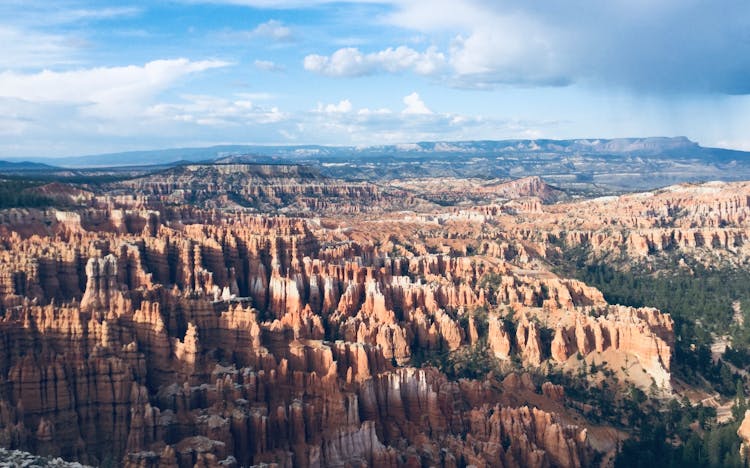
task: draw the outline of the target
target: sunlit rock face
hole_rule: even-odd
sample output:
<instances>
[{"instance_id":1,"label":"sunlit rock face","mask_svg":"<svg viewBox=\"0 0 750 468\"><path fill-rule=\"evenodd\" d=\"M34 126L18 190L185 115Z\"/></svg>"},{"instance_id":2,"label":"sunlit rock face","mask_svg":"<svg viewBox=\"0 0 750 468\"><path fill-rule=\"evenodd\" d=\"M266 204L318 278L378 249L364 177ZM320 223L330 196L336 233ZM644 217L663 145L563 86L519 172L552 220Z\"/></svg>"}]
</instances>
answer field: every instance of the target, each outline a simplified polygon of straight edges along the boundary
<instances>
[{"instance_id":1,"label":"sunlit rock face","mask_svg":"<svg viewBox=\"0 0 750 468\"><path fill-rule=\"evenodd\" d=\"M737 431L737 435L738 435L741 441L740 449L740 453L743 460L747 460L750 453L750 410L747 410L742 421L740 426Z\"/></svg>"}]
</instances>

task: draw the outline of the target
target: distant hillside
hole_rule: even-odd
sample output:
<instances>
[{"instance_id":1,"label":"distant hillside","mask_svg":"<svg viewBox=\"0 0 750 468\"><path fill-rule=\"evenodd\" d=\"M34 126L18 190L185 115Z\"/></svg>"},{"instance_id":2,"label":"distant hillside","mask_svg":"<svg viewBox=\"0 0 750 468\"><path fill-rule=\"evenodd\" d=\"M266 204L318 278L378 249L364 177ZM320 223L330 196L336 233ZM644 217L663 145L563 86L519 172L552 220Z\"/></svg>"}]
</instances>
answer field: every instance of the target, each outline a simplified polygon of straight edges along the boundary
<instances>
[{"instance_id":1,"label":"distant hillside","mask_svg":"<svg viewBox=\"0 0 750 468\"><path fill-rule=\"evenodd\" d=\"M547 140L524 140L436 142L359 147L345 146L253 146L229 145L206 148L171 149L110 154L58 159L37 159L33 161L73 168L90 167L89 172L98 170L114 176L132 168L132 177L172 166L199 163L300 164L318 168L323 176L349 180L372 181L386 181L398 179L446 177L492 179L514 179L537 176L560 188L601 191L613 191L647 189L684 182L699 182L713 180L728 181L750 179L750 152L703 147L684 137L652 137L644 138Z\"/></svg>"},{"instance_id":2,"label":"distant hillside","mask_svg":"<svg viewBox=\"0 0 750 468\"><path fill-rule=\"evenodd\" d=\"M11 173L15 172L36 171L48 171L56 169L55 167L47 164L36 162L24 161L16 162L4 161L0 161L0 172Z\"/></svg>"},{"instance_id":3,"label":"distant hillside","mask_svg":"<svg viewBox=\"0 0 750 468\"><path fill-rule=\"evenodd\" d=\"M285 162L297 160L323 160L355 156L394 156L431 154L480 155L519 153L594 154L700 156L707 157L713 155L739 157L746 156L748 152L702 147L684 137L648 137L642 138L547 140L500 140L444 142L424 142L405 144L362 146L332 146L310 145L286 146L226 145L198 148L177 148L139 151L59 158L29 158L34 162L69 167L123 166L172 163L180 161L191 162L218 160L228 162L239 156L244 162Z\"/></svg>"}]
</instances>

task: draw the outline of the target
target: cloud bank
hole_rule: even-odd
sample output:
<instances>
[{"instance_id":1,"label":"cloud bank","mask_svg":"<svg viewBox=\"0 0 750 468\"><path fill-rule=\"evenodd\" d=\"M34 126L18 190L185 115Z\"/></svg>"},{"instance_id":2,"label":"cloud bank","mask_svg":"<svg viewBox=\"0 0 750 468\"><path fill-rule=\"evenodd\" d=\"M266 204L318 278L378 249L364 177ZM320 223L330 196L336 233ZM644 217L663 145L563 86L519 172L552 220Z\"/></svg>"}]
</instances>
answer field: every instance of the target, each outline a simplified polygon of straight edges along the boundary
<instances>
[{"instance_id":1,"label":"cloud bank","mask_svg":"<svg viewBox=\"0 0 750 468\"><path fill-rule=\"evenodd\" d=\"M407 46L400 46L396 48L389 48L376 52L364 54L357 48L349 47L340 49L329 56L311 54L305 57L303 64L305 69L309 71L332 77L351 77L369 75L380 73L396 73L406 71L412 71L421 75L430 75L440 72L446 61L445 56L434 47L430 47L423 52L419 52Z\"/></svg>"},{"instance_id":2,"label":"cloud bank","mask_svg":"<svg viewBox=\"0 0 750 468\"><path fill-rule=\"evenodd\" d=\"M434 76L445 74L445 82L451 86L485 88L501 85L528 86L561 86L576 83L592 86L612 86L648 93L705 93L750 94L750 2L743 0L717 0L713 2L694 0L616 0L609 2L586 0L535 2L516 0L416 0L405 2L395 0L383 20L386 24L435 36L448 35L451 39L440 48L432 47L421 54L403 45L369 53L349 48L339 49L327 55L311 54L304 59L305 69L328 76L345 77L405 71Z\"/></svg>"}]
</instances>

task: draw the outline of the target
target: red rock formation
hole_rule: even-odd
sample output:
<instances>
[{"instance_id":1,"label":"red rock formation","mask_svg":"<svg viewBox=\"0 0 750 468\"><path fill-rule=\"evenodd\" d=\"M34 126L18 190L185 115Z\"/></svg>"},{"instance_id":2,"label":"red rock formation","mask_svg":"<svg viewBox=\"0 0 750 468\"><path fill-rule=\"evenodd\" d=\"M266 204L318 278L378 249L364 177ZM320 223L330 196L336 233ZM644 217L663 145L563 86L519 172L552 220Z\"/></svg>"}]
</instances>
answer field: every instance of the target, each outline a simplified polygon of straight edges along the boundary
<instances>
[{"instance_id":1,"label":"red rock formation","mask_svg":"<svg viewBox=\"0 0 750 468\"><path fill-rule=\"evenodd\" d=\"M564 362L575 353L580 353L583 358L593 352L616 351L635 359L654 380L658 387L670 389L670 377L671 355L674 344L673 322L670 316L652 308L642 308L638 309L621 306L607 306L598 316L592 316L588 311L564 311L565 319L556 327L550 350L551 358L558 362Z\"/></svg>"},{"instance_id":2,"label":"red rock formation","mask_svg":"<svg viewBox=\"0 0 750 468\"><path fill-rule=\"evenodd\" d=\"M750 410L746 410L745 414L741 424L737 431L737 435L738 435L741 441L740 450L740 454L743 460L747 460L750 449Z\"/></svg>"},{"instance_id":3,"label":"red rock formation","mask_svg":"<svg viewBox=\"0 0 750 468\"><path fill-rule=\"evenodd\" d=\"M103 258L90 258L86 265L86 275L87 279L85 292L81 301L81 309L89 311L99 311L109 309L111 298L118 292L117 277L117 259L111 254Z\"/></svg>"},{"instance_id":4,"label":"red rock formation","mask_svg":"<svg viewBox=\"0 0 750 468\"><path fill-rule=\"evenodd\" d=\"M488 325L488 343L491 350L498 359L504 360L509 358L511 349L511 344L510 337L504 326L502 320L497 316L489 316Z\"/></svg>"},{"instance_id":5,"label":"red rock formation","mask_svg":"<svg viewBox=\"0 0 750 468\"><path fill-rule=\"evenodd\" d=\"M547 396L550 400L561 402L565 396L565 392L564 387L554 384L550 382L544 382L541 387L543 395Z\"/></svg>"},{"instance_id":6,"label":"red rock formation","mask_svg":"<svg viewBox=\"0 0 750 468\"><path fill-rule=\"evenodd\" d=\"M509 374L500 385L496 379L453 381L432 367L410 368L425 356L434 362L486 346L504 371L517 367L561 366L575 354L607 353L640 364L659 386L668 389L674 333L671 317L654 309L609 306L599 290L544 270L545 256L560 255L560 245L584 245L599 252L616 251L639 257L666 249L723 251L725 255L745 255L749 214L744 185L731 197L723 187L712 195L672 192L562 205L543 205L535 198L474 208L342 218L343 213L384 212L399 203L388 190L365 184L326 185L315 176L289 170L292 182L267 169L193 167L116 185L70 212L20 210L0 212L0 345L0 445L31 449L97 464L110 460L132 467L278 464L282 466L586 466L594 459L584 428L566 425L566 416L518 404L525 395L558 413L569 402L562 387L546 382L538 389L528 375ZM266 208L297 204L300 212L335 213L337 218L307 220L250 214L221 197L227 181L240 188L242 197ZM537 180L521 181L518 188L539 194ZM201 208L173 203L195 194ZM144 195L121 195L122 187L137 187ZM205 175L191 195L189 188L196 174Z\"/></svg>"},{"instance_id":7,"label":"red rock formation","mask_svg":"<svg viewBox=\"0 0 750 468\"><path fill-rule=\"evenodd\" d=\"M520 353L524 362L533 366L540 366L542 359L542 347L537 326L534 321L528 321L524 315L522 321L517 325L516 340Z\"/></svg>"},{"instance_id":8,"label":"red rock formation","mask_svg":"<svg viewBox=\"0 0 750 468\"><path fill-rule=\"evenodd\" d=\"M565 362L572 353L572 348L569 342L570 340L566 332L562 326L557 326L554 337L551 343L551 358L558 362Z\"/></svg>"}]
</instances>

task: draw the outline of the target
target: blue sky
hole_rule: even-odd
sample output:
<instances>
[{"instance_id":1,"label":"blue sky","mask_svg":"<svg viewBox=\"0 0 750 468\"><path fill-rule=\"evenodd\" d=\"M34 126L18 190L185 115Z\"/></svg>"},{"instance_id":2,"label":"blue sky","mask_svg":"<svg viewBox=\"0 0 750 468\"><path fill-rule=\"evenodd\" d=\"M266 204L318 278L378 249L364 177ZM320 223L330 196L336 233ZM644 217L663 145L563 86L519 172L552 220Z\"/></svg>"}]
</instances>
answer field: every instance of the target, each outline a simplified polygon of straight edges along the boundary
<instances>
[{"instance_id":1,"label":"blue sky","mask_svg":"<svg viewBox=\"0 0 750 468\"><path fill-rule=\"evenodd\" d=\"M684 135L705 145L750 149L750 3L745 0L548 0L540 3L517 0L366 0L349 2L244 0L86 1L0 0L0 157L61 156L141 149L211 145L225 143L362 145L437 140L606 137Z\"/></svg>"}]
</instances>

